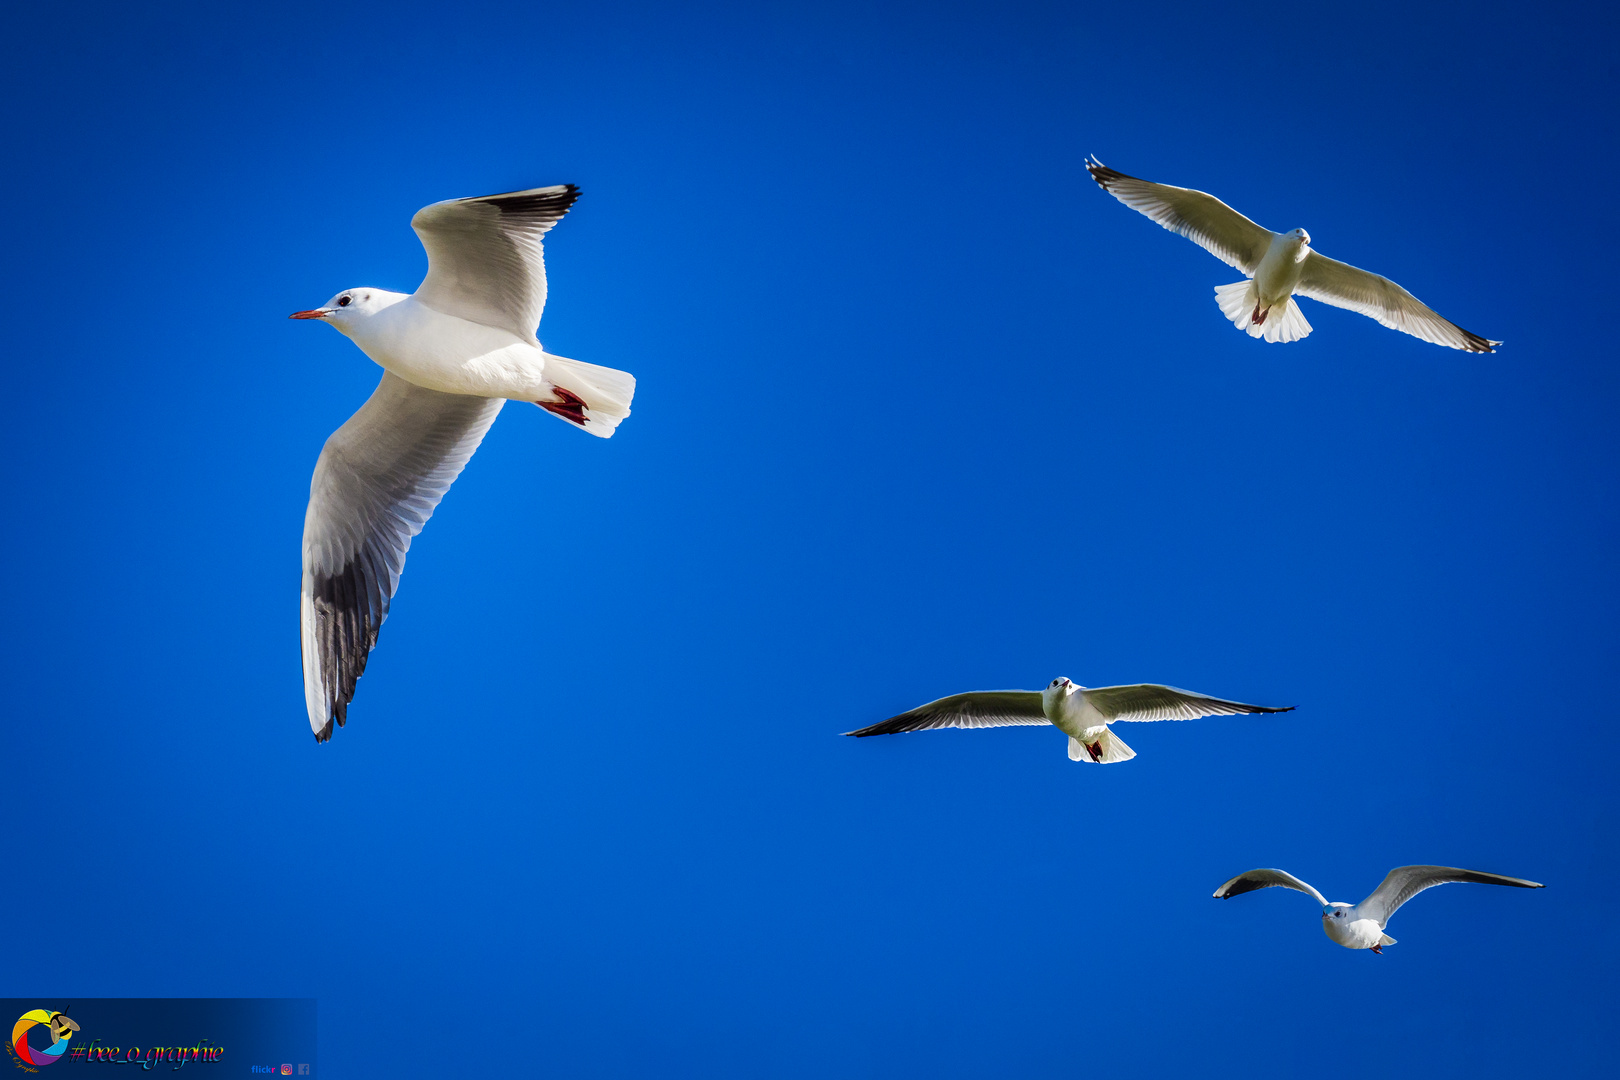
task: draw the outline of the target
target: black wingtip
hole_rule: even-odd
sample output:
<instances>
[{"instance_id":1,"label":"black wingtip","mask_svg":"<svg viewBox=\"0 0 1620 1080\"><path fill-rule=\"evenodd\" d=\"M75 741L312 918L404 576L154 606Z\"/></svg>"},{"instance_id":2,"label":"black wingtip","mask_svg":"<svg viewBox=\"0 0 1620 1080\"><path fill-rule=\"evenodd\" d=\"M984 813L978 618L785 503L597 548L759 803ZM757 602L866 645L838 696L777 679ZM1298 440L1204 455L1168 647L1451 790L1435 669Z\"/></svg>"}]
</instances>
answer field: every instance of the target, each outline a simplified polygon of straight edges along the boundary
<instances>
[{"instance_id":1,"label":"black wingtip","mask_svg":"<svg viewBox=\"0 0 1620 1080\"><path fill-rule=\"evenodd\" d=\"M511 193L481 197L475 200L495 206L503 214L537 216L558 219L566 214L580 195L580 189L575 184L563 184L560 190L524 193Z\"/></svg>"},{"instance_id":2,"label":"black wingtip","mask_svg":"<svg viewBox=\"0 0 1620 1080\"><path fill-rule=\"evenodd\" d=\"M1258 891L1270 884L1257 882L1246 873L1224 883L1212 894L1213 898L1222 899L1227 899L1253 891Z\"/></svg>"},{"instance_id":3,"label":"black wingtip","mask_svg":"<svg viewBox=\"0 0 1620 1080\"><path fill-rule=\"evenodd\" d=\"M331 737L333 729L333 722L330 717L323 728L318 732L314 733L314 738L318 745L329 741Z\"/></svg>"},{"instance_id":4,"label":"black wingtip","mask_svg":"<svg viewBox=\"0 0 1620 1080\"><path fill-rule=\"evenodd\" d=\"M1086 161L1086 168L1093 179L1105 190L1109 190L1109 184L1122 179L1130 179L1126 175L1104 166L1094 155Z\"/></svg>"},{"instance_id":5,"label":"black wingtip","mask_svg":"<svg viewBox=\"0 0 1620 1080\"><path fill-rule=\"evenodd\" d=\"M849 736L861 738L889 734L900 733L908 729L897 724L896 721L902 720L904 716L891 718L845 734Z\"/></svg>"}]
</instances>

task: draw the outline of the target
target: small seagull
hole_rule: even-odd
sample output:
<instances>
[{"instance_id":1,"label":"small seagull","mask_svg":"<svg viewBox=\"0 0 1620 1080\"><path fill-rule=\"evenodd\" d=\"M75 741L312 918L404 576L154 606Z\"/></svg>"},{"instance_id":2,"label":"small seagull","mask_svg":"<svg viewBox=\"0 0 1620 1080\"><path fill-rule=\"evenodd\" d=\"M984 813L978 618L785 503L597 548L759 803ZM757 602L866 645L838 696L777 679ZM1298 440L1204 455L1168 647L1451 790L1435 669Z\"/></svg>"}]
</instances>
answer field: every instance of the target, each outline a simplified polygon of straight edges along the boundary
<instances>
[{"instance_id":1,"label":"small seagull","mask_svg":"<svg viewBox=\"0 0 1620 1080\"><path fill-rule=\"evenodd\" d=\"M1087 689L1061 676L1042 691L1008 690L964 693L946 697L846 735L860 737L952 727L959 728L1054 725L1069 736L1068 757L1075 762L1114 763L1132 759L1137 755L1107 726L1117 721L1191 720L1205 716L1288 712L1295 708L1258 706L1211 697L1159 684L1138 684Z\"/></svg>"},{"instance_id":2,"label":"small seagull","mask_svg":"<svg viewBox=\"0 0 1620 1080\"><path fill-rule=\"evenodd\" d=\"M542 240L579 196L575 185L558 185L502 194L437 202L418 211L411 222L429 256L429 271L414 295L366 287L344 290L318 309L295 312L290 318L325 321L347 336L386 372L371 398L327 440L315 467L303 538L301 641L308 719L318 743L346 721L346 710L391 604L410 544L475 451L507 399L530 402L581 430L606 439L629 413L636 380L627 373L546 353L535 336L547 296Z\"/></svg>"},{"instance_id":3,"label":"small seagull","mask_svg":"<svg viewBox=\"0 0 1620 1080\"><path fill-rule=\"evenodd\" d=\"M1357 905L1328 901L1313 887L1292 875L1278 869L1256 869L1229 880L1216 890L1212 896L1222 899L1267 887L1280 886L1311 895L1321 907L1324 932L1335 942L1349 949L1369 949L1381 955L1384 946L1394 945L1397 941L1383 932L1388 920L1402 905L1420 892L1437 885L1454 882L1465 882L1542 889L1542 884L1527 880L1459 868L1429 865L1413 865L1394 868L1373 893Z\"/></svg>"},{"instance_id":4,"label":"small seagull","mask_svg":"<svg viewBox=\"0 0 1620 1080\"><path fill-rule=\"evenodd\" d=\"M1253 280L1215 287L1216 301L1227 318L1251 336L1271 342L1292 342L1306 337L1312 330L1292 296L1297 294L1369 316L1384 325L1433 343L1472 352L1488 353L1503 342L1482 338L1444 319L1403 288L1388 279L1326 257L1310 248L1311 235L1302 228L1283 234L1268 231L1208 193L1138 179L1108 168L1094 157L1087 161L1088 172L1104 190L1174 233L1187 237Z\"/></svg>"}]
</instances>

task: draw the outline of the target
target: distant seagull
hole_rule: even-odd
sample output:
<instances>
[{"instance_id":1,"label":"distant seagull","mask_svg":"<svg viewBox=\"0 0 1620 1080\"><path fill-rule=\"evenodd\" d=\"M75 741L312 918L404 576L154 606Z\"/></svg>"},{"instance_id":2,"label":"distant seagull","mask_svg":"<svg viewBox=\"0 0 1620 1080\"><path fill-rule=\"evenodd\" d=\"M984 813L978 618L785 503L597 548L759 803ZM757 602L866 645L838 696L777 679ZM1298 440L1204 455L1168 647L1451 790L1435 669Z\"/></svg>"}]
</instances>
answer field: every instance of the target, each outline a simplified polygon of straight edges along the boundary
<instances>
[{"instance_id":1,"label":"distant seagull","mask_svg":"<svg viewBox=\"0 0 1620 1080\"><path fill-rule=\"evenodd\" d=\"M340 727L396 590L408 547L478 446L506 399L528 401L594 435L607 438L628 414L636 380L624 372L548 354L535 337L547 294L541 239L570 208L579 192L573 184L441 202L422 208L411 221L429 256L429 271L414 295L362 287L340 292L321 308L294 313L290 318L326 320L386 370L372 397L328 439L315 467L304 530L301 629L304 681L309 720L318 742L330 739L334 721Z\"/></svg>"},{"instance_id":2,"label":"distant seagull","mask_svg":"<svg viewBox=\"0 0 1620 1080\"><path fill-rule=\"evenodd\" d=\"M1114 763L1132 759L1136 754L1107 727L1117 721L1186 720L1215 715L1288 712L1295 708L1257 706L1210 697L1159 684L1141 684L1094 688L1081 687L1067 678L1057 678L1041 692L1019 690L972 692L946 697L868 727L844 734L860 737L943 728L983 728L1020 725L1054 725L1069 736L1068 753L1071 760L1098 763Z\"/></svg>"},{"instance_id":3,"label":"distant seagull","mask_svg":"<svg viewBox=\"0 0 1620 1080\"><path fill-rule=\"evenodd\" d=\"M1297 294L1369 316L1382 324L1439 345L1475 352L1491 352L1503 342L1486 339L1461 328L1435 313L1402 287L1387 279L1324 256L1310 248L1311 236L1302 228L1280 235L1263 228L1213 196L1200 191L1149 182L1117 172L1093 158L1086 163L1089 173L1106 192L1173 232L1189 238L1253 280L1215 287L1216 299L1224 314L1241 330L1270 342L1292 342L1307 336L1312 329L1291 295Z\"/></svg>"},{"instance_id":4,"label":"distant seagull","mask_svg":"<svg viewBox=\"0 0 1620 1080\"><path fill-rule=\"evenodd\" d=\"M1229 880L1214 892L1213 897L1226 898L1267 887L1280 886L1309 894L1322 906L1323 931L1335 942L1349 949L1368 949L1381 954L1382 948L1397 942L1383 932L1389 918L1406 902L1420 892L1437 885L1454 882L1465 882L1542 889L1542 884L1527 880L1446 866L1414 865L1393 868L1374 892L1357 905L1327 901L1315 888L1286 872L1275 869L1256 869Z\"/></svg>"}]
</instances>

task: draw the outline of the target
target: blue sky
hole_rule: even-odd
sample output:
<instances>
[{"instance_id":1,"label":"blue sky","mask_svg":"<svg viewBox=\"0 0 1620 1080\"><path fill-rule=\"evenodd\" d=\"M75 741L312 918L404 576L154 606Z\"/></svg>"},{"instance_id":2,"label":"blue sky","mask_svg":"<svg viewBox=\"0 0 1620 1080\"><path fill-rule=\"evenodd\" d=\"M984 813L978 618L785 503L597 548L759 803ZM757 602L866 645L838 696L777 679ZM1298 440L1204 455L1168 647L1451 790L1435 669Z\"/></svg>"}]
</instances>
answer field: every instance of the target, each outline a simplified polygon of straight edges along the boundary
<instances>
[{"instance_id":1,"label":"blue sky","mask_svg":"<svg viewBox=\"0 0 1620 1080\"><path fill-rule=\"evenodd\" d=\"M15 834L0 993L100 996L318 996L322 1070L332 1076L1164 1076L1237 1071L1251 1054L1327 1077L1362 1076L1392 1058L1430 1076L1593 1075L1611 1061L1620 939L1605 908L1615 893L1615 354L1612 321L1614 13L1591 6L1157 6L1155 17L1026 5L530 5L85 8L15 12L0 68L10 150L6 425L12 523L3 533L8 779L0 798ZM369 394L379 371L338 333L284 318L353 285L413 290L426 262L407 220L432 200L565 182L584 195L548 240L547 349L637 374L634 415L604 444L528 407L509 407L419 540L345 728L318 748L304 720L295 625L300 538L310 472L323 441ZM1306 300L1314 335L1294 346L1256 343L1223 321L1211 291L1238 274L1096 190L1080 164L1089 152L1124 172L1211 191L1271 229L1308 228L1319 251L1390 276L1462 326L1508 343L1495 357L1453 353ZM956 690L1041 685L1061 673L1088 685L1157 680L1298 712L1133 728L1128 766L1079 768L1051 729L935 733L856 741L837 734ZM1398 863L1456 864L1546 881L1544 892L1448 886L1400 911L1384 957L1332 946L1307 899L1277 890L1217 903L1209 892L1245 868L1279 865L1352 902Z\"/></svg>"}]
</instances>

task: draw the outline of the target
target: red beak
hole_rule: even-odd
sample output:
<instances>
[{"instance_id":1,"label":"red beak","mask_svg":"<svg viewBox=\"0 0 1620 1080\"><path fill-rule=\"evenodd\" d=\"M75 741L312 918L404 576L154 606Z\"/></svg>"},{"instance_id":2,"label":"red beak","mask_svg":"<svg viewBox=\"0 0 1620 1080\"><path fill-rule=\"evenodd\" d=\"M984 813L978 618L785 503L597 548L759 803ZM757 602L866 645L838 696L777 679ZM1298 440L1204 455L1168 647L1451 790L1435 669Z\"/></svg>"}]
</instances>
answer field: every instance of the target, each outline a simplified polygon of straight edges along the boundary
<instances>
[{"instance_id":1,"label":"red beak","mask_svg":"<svg viewBox=\"0 0 1620 1080\"><path fill-rule=\"evenodd\" d=\"M306 310L293 313L288 317L291 319L319 319L327 317L328 311L318 310Z\"/></svg>"}]
</instances>

